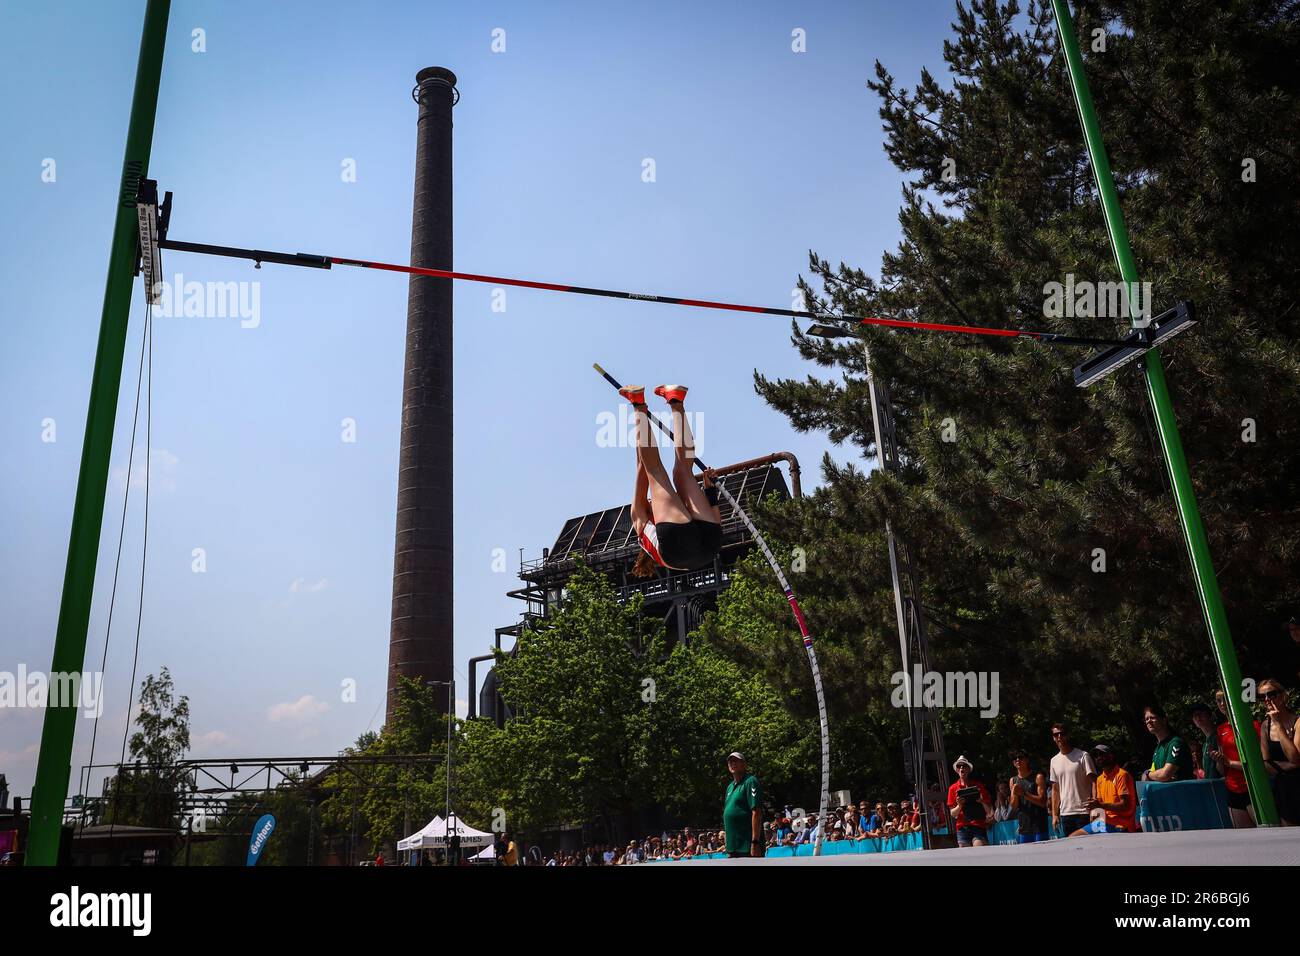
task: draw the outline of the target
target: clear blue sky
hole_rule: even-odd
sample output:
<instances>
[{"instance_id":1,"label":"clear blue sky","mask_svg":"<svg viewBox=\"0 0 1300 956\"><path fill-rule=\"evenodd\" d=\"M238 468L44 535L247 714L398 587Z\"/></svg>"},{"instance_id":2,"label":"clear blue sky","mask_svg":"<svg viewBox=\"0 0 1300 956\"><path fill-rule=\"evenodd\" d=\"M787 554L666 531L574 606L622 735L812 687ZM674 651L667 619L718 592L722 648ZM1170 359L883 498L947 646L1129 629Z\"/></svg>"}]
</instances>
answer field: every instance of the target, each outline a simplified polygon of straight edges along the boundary
<instances>
[{"instance_id":1,"label":"clear blue sky","mask_svg":"<svg viewBox=\"0 0 1300 956\"><path fill-rule=\"evenodd\" d=\"M881 251L897 244L900 175L885 160L876 99L865 86L878 57L909 87L924 64L939 73L952 0L899 3L277 3L176 1L173 5L150 174L176 193L173 238L405 262L409 253L416 106L409 95L417 70L435 64L456 71L462 96L455 114L456 266L467 271L786 307L809 250L875 271ZM237 318L157 318L153 342L153 485L139 674L167 665L191 702L194 756L330 754L383 721L407 282L399 276L354 270L312 271L172 254L164 262L167 279L259 282L260 325L244 329ZM6 4L0 54L15 85L0 101L3 325L0 378L0 670L49 668L144 2ZM515 622L518 549L536 557L568 517L617 504L631 493L631 452L597 446L597 415L615 408L615 396L589 368L597 360L626 381L685 381L705 418L700 455L719 464L790 449L815 486L826 437L796 434L752 393L752 372L805 376L782 320L511 289L505 313L492 312L490 286L456 286L456 659L462 699L467 659L489 648L495 627ZM139 583L140 495L132 493L96 761L116 760L126 707ZM136 288L87 660L97 668L104 641L143 314ZM18 795L30 792L40 731L39 712L0 707L0 768ZM73 775L86 759L92 721L79 720ZM357 442L340 441L342 419L357 420ZM807 53L791 52L793 29L806 30ZM207 573L191 572L193 549L206 550ZM357 681L357 702L341 701L340 683ZM491 52L493 29L505 30L506 52ZM655 160L657 182L642 182L643 159ZM495 548L508 554L506 573L492 571ZM205 30L206 52L191 51L194 29ZM344 161L355 160L356 182L342 181ZM44 420L54 420L57 441L42 441Z\"/></svg>"}]
</instances>

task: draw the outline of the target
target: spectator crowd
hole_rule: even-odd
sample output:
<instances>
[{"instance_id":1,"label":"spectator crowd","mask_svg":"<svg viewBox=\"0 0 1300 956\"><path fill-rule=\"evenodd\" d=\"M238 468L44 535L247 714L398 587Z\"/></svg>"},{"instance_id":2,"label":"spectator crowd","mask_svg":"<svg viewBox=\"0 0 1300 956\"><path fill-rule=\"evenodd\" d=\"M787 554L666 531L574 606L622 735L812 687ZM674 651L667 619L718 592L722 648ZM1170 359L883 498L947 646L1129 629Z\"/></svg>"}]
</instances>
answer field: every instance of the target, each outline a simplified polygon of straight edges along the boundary
<instances>
[{"instance_id":1,"label":"spectator crowd","mask_svg":"<svg viewBox=\"0 0 1300 956\"><path fill-rule=\"evenodd\" d=\"M1150 762L1134 758L1124 767L1112 747L1099 742L1086 749L1076 745L1065 722L1051 725L1050 734L1056 753L1038 762L1026 749L1011 752L1006 769L977 774L973 761L963 755L952 764L956 778L945 794L928 788L925 803L930 833L950 831L959 847L988 845L993 825L1014 821L1017 843L1039 843L1054 837L1070 838L1139 831L1137 781L1163 783L1222 778L1233 827L1248 828L1257 825L1242 759L1223 690L1214 693L1214 704L1196 703L1185 717L1200 733L1199 747L1178 734L1164 708L1152 703L1143 710L1143 723L1154 742ZM914 795L894 801L866 800L829 809L825 818L788 806L762 815L763 849L852 840L885 840L923 831L920 805ZM1300 718L1290 707L1288 692L1279 681L1269 678L1256 685L1256 700L1262 719L1253 722L1251 739L1244 743L1261 755L1281 823L1285 826L1300 826ZM626 846L595 844L578 851L559 850L543 861L549 866L627 865L668 860L686 860L728 852L726 829L686 829L631 841ZM735 752L728 759L736 782L752 787L756 842L759 816L757 780L745 770L743 759ZM1300 619L1286 622L1291 638L1300 648Z\"/></svg>"}]
</instances>

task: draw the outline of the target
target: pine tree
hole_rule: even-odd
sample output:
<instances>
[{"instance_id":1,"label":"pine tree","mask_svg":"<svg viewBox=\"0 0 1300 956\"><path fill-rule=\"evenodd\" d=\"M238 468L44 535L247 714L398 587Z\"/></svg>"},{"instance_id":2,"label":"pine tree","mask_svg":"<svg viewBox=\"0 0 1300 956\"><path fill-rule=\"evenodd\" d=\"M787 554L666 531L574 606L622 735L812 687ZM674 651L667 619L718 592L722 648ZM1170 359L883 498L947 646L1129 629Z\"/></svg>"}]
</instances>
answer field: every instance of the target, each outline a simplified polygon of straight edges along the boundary
<instances>
[{"instance_id":1,"label":"pine tree","mask_svg":"<svg viewBox=\"0 0 1300 956\"><path fill-rule=\"evenodd\" d=\"M824 485L814 496L764 516L779 538L809 548L809 572L800 586L824 639L860 661L846 670L824 669L834 697L902 727L888 707L886 673L898 667L890 582L880 529L887 514L909 541L922 576L937 668L1000 671L1003 715L991 723L948 711L949 732L976 736L1000 766L1007 743L1048 747L1046 722L1064 716L1093 737L1129 733L1120 743L1150 751L1137 723L1146 700L1208 693L1215 670L1138 362L1087 390L1075 389L1070 371L1087 353L1017 342L863 328L858 341L808 338L795 326L794 347L831 377L773 381L756 370L757 392L801 430L819 430L875 456L862 346L893 395L903 462L897 476L823 462ZM1244 672L1259 678L1291 650L1278 625L1297 600L1298 488L1300 351L1295 340L1300 194L1295 177L1300 24L1294 2L1116 2L1074 4L1087 69L1142 278L1152 283L1154 312L1185 298L1197 306L1199 325L1162 349L1181 431ZM834 312L1112 336L1128 326L1124 319L1047 315L1048 283L1118 281L1049 6L979 0L957 6L955 36L942 47L950 83L923 71L915 88L902 87L879 61L870 88L879 96L888 156L904 176L898 248L883 255L878 276L810 254L810 271L823 290L801 283L810 304Z\"/></svg>"}]
</instances>

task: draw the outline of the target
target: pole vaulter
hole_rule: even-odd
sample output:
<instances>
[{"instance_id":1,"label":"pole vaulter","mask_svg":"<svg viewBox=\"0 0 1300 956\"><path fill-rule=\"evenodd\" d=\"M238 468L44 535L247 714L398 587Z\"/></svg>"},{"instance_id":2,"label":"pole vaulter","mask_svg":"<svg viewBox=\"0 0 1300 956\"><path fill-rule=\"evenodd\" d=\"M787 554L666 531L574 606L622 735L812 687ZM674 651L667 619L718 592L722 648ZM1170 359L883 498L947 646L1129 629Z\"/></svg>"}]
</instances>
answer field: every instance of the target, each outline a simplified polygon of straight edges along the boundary
<instances>
[{"instance_id":1,"label":"pole vaulter","mask_svg":"<svg viewBox=\"0 0 1300 956\"><path fill-rule=\"evenodd\" d=\"M829 775L830 745L827 712L819 667L813 642L805 617L794 593L780 565L760 532L736 499L726 488L722 478L715 485L746 527L774 573L790 607L800 632L810 665L817 701L821 742L821 770L820 805L814 855L820 855L826 824L829 794ZM649 421L670 439L675 439L672 429L661 421L659 417L647 410L646 414ZM624 387L598 363L593 363L593 368L618 391ZM708 466L697 456L693 456L693 463L702 472L709 471Z\"/></svg>"}]
</instances>

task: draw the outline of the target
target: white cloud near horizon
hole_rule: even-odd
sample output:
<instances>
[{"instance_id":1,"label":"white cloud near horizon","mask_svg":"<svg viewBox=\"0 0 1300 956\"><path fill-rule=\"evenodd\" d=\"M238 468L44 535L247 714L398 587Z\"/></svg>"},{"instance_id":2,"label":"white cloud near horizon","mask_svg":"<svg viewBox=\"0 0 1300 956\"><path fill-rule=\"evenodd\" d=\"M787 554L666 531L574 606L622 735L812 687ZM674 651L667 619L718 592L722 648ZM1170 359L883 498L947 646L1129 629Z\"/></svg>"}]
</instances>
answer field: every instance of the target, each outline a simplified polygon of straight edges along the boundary
<instances>
[{"instance_id":1,"label":"white cloud near horizon","mask_svg":"<svg viewBox=\"0 0 1300 956\"><path fill-rule=\"evenodd\" d=\"M291 584L289 588L290 593L317 593L324 590L328 585L328 578L321 578L314 583L308 583L307 579L303 577L298 577Z\"/></svg>"},{"instance_id":2,"label":"white cloud near horizon","mask_svg":"<svg viewBox=\"0 0 1300 956\"><path fill-rule=\"evenodd\" d=\"M329 710L329 705L322 701L317 700L313 695L307 694L292 702L284 702L273 705L268 711L268 719L273 722L287 721L298 722L309 720Z\"/></svg>"}]
</instances>

